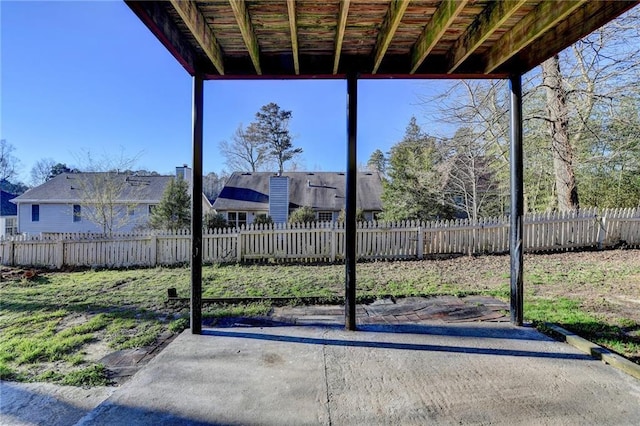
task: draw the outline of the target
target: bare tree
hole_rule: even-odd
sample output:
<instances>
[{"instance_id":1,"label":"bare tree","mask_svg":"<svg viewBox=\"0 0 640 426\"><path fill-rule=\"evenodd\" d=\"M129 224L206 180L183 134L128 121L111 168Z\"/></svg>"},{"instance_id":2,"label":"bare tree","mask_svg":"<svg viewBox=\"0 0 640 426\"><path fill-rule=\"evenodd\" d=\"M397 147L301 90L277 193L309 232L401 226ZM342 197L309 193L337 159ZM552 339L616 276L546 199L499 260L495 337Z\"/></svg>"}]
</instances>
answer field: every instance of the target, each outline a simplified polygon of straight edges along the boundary
<instances>
[{"instance_id":1,"label":"bare tree","mask_svg":"<svg viewBox=\"0 0 640 426\"><path fill-rule=\"evenodd\" d=\"M36 186L40 185L47 181L51 177L51 172L56 163L53 159L49 158L43 158L35 163L30 172L31 178L31 185Z\"/></svg>"},{"instance_id":2,"label":"bare tree","mask_svg":"<svg viewBox=\"0 0 640 426\"><path fill-rule=\"evenodd\" d=\"M558 206L561 211L577 210L579 207L578 190L574 170L573 150L569 136L569 111L566 92L563 83L560 67L559 56L556 55L542 63L543 84L546 94L547 120L553 158L553 163Z\"/></svg>"},{"instance_id":3,"label":"bare tree","mask_svg":"<svg viewBox=\"0 0 640 426\"><path fill-rule=\"evenodd\" d=\"M231 141L222 141L219 145L220 150L225 159L225 162L231 171L250 171L252 172L263 171L269 163L268 147L265 141L260 138L256 124L252 123L245 129L241 123L232 137Z\"/></svg>"},{"instance_id":4,"label":"bare tree","mask_svg":"<svg viewBox=\"0 0 640 426\"><path fill-rule=\"evenodd\" d=\"M487 141L475 134L468 128L460 128L452 138L443 142L443 148L453 155L442 162L441 170L446 179L445 191L447 195L447 201L455 210L463 211L466 217L476 220L482 216L494 216L502 213L497 205L496 189L498 182L493 175L492 162L497 161L495 156L487 155Z\"/></svg>"},{"instance_id":5,"label":"bare tree","mask_svg":"<svg viewBox=\"0 0 640 426\"><path fill-rule=\"evenodd\" d=\"M8 142L3 138L0 142L0 181L4 180L8 181L16 177L18 167L20 163L18 159L13 155L15 149L12 144Z\"/></svg>"},{"instance_id":6,"label":"bare tree","mask_svg":"<svg viewBox=\"0 0 640 426\"><path fill-rule=\"evenodd\" d=\"M590 200L609 197L604 192L594 198L592 194L595 188L590 183L603 180L603 175L593 180L594 171L603 170L602 163L616 163L611 171L623 169L629 152L633 150L638 138L625 138L626 129L618 124L621 118L631 127L636 126L640 105L640 94L637 83L640 79L640 11L633 9L628 13L579 41L559 55L551 58L542 64L542 83L540 87L546 93L546 114L541 114L550 134L558 208L562 210L574 210L580 207L578 192L589 195Z\"/></svg>"},{"instance_id":7,"label":"bare tree","mask_svg":"<svg viewBox=\"0 0 640 426\"><path fill-rule=\"evenodd\" d=\"M203 192L209 200L215 200L218 196L222 190L229 176L224 170L222 173L218 174L214 172L211 172L203 176Z\"/></svg>"},{"instance_id":8,"label":"bare tree","mask_svg":"<svg viewBox=\"0 0 640 426\"><path fill-rule=\"evenodd\" d=\"M82 203L81 216L92 222L100 227L105 235L110 235L131 222L129 210L135 208L138 196L146 184L145 178L136 177L124 171L132 170L137 158L127 158L121 150L118 157L104 155L98 159L94 158L90 152L85 152L85 157L81 162L83 172L75 177L76 185Z\"/></svg>"},{"instance_id":9,"label":"bare tree","mask_svg":"<svg viewBox=\"0 0 640 426\"><path fill-rule=\"evenodd\" d=\"M603 181L602 174L606 170L617 176L621 194L634 188L633 165L639 137L630 136L628 129L638 129L637 118L640 111L640 33L640 11L636 8L547 61L543 65L524 76L523 86L524 102L525 199L529 209L548 209L575 210L580 206L578 193L587 194L591 204L596 200L608 199L605 187L599 188L594 184ZM426 105L434 105L441 121L472 128L473 132L489 142L486 154L498 159L493 168L499 183L498 190L503 200L508 201L508 96L504 81L463 81L454 85L440 97L423 99ZM627 200L618 198L618 205L628 204Z\"/></svg>"}]
</instances>

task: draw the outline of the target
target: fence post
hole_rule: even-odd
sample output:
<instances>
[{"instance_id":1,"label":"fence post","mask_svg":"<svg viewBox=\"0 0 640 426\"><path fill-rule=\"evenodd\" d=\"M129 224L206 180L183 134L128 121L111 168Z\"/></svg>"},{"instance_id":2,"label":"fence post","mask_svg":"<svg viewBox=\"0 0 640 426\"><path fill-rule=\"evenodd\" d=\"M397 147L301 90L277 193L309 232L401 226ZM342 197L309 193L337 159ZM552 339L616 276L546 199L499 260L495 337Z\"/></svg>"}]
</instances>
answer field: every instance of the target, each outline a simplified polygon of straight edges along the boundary
<instances>
[{"instance_id":1,"label":"fence post","mask_svg":"<svg viewBox=\"0 0 640 426\"><path fill-rule=\"evenodd\" d=\"M598 246L599 250L603 250L605 246L606 236L606 216L601 216L598 220L600 228L599 227L598 236Z\"/></svg>"},{"instance_id":2,"label":"fence post","mask_svg":"<svg viewBox=\"0 0 640 426\"><path fill-rule=\"evenodd\" d=\"M330 260L331 262L335 262L336 258L336 249L337 239L335 227L332 227L330 231L331 233L330 254Z\"/></svg>"},{"instance_id":3,"label":"fence post","mask_svg":"<svg viewBox=\"0 0 640 426\"><path fill-rule=\"evenodd\" d=\"M418 259L422 260L424 256L424 237L421 226L418 227L417 246L417 255Z\"/></svg>"},{"instance_id":4,"label":"fence post","mask_svg":"<svg viewBox=\"0 0 640 426\"><path fill-rule=\"evenodd\" d=\"M14 239L11 239L9 243L8 254L8 265L13 266L15 266L15 259L14 254L15 256L14 248L15 250L15 243Z\"/></svg>"},{"instance_id":5,"label":"fence post","mask_svg":"<svg viewBox=\"0 0 640 426\"><path fill-rule=\"evenodd\" d=\"M237 240L236 244L237 256L237 262L241 264L242 258L242 236L240 228L238 226L237 231Z\"/></svg>"},{"instance_id":6,"label":"fence post","mask_svg":"<svg viewBox=\"0 0 640 426\"><path fill-rule=\"evenodd\" d=\"M158 236L155 234L151 236L150 247L150 266L153 267L157 266L157 256Z\"/></svg>"},{"instance_id":7,"label":"fence post","mask_svg":"<svg viewBox=\"0 0 640 426\"><path fill-rule=\"evenodd\" d=\"M64 264L64 243L62 239L60 237L56 243L55 265L57 269L61 269Z\"/></svg>"}]
</instances>

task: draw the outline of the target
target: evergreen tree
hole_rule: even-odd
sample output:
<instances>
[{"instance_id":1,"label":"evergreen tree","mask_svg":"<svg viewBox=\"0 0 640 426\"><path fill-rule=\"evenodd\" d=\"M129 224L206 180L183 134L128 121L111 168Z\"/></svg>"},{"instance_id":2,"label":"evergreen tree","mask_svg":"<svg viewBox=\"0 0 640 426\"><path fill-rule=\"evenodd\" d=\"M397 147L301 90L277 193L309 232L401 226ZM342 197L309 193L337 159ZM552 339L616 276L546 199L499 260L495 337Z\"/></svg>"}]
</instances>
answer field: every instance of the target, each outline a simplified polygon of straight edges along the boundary
<instances>
[{"instance_id":1,"label":"evergreen tree","mask_svg":"<svg viewBox=\"0 0 640 426\"><path fill-rule=\"evenodd\" d=\"M159 229L176 230L188 228L190 225L191 216L190 205L191 201L188 182L180 178L176 179L172 178L166 188L159 204L154 208L149 221L150 226L155 229Z\"/></svg>"},{"instance_id":2,"label":"evergreen tree","mask_svg":"<svg viewBox=\"0 0 640 426\"><path fill-rule=\"evenodd\" d=\"M429 220L441 218L448 218L452 216L452 208L444 203L441 175L437 169L439 157L436 150L435 139L422 131L416 122L416 117L412 117L407 127L405 135L402 140L391 148L387 169L388 180L384 181L382 197L383 209L382 218L387 221L406 220Z\"/></svg>"},{"instance_id":3,"label":"evergreen tree","mask_svg":"<svg viewBox=\"0 0 640 426\"><path fill-rule=\"evenodd\" d=\"M386 168L386 163L387 161L383 153L380 149L376 149L371 155L367 163L367 167L372 171L376 171L383 175L385 174Z\"/></svg>"}]
</instances>

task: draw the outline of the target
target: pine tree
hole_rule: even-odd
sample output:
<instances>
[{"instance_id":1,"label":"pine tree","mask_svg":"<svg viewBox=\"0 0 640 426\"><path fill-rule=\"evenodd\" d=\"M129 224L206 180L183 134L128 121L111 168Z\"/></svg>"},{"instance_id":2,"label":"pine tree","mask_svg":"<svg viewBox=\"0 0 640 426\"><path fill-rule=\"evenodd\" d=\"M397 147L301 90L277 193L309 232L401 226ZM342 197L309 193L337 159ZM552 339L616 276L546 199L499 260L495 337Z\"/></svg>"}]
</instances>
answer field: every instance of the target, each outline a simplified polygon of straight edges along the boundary
<instances>
[{"instance_id":1,"label":"pine tree","mask_svg":"<svg viewBox=\"0 0 640 426\"><path fill-rule=\"evenodd\" d=\"M280 175L284 170L284 164L292 159L296 156L302 153L302 148L294 148L292 142L292 138L289 132L288 124L293 112L281 109L280 106L274 103L270 103L261 107L260 111L256 112L256 122L252 124L255 128L259 141L268 147L268 155L277 161Z\"/></svg>"},{"instance_id":2,"label":"pine tree","mask_svg":"<svg viewBox=\"0 0 640 426\"><path fill-rule=\"evenodd\" d=\"M190 225L191 216L190 205L191 201L188 182L180 178L176 179L172 177L164 192L161 201L153 210L150 217L149 223L152 228L157 229L177 230L188 228Z\"/></svg>"},{"instance_id":3,"label":"pine tree","mask_svg":"<svg viewBox=\"0 0 640 426\"><path fill-rule=\"evenodd\" d=\"M382 216L384 220L391 221L410 219L429 220L440 218L448 218L452 216L452 208L444 203L441 176L437 169L438 159L434 138L423 132L416 122L416 117L412 117L407 127L405 135L402 140L391 148L387 169L388 179L383 182L383 191L382 195L383 211Z\"/></svg>"}]
</instances>

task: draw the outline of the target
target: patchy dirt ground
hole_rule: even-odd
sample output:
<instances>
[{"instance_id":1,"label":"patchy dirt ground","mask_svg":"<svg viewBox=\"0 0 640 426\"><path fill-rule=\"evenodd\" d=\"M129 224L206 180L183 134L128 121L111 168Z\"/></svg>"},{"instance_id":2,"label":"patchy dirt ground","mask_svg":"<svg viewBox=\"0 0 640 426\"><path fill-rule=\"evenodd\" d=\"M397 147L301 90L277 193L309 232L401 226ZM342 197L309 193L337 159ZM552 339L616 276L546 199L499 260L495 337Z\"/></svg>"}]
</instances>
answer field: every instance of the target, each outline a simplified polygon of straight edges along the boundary
<instances>
[{"instance_id":1,"label":"patchy dirt ground","mask_svg":"<svg viewBox=\"0 0 640 426\"><path fill-rule=\"evenodd\" d=\"M596 317L616 326L627 327L635 340L640 338L640 249L525 255L524 272L525 300L532 297L547 299L567 298L579 302L581 308ZM409 283L409 287L419 290L426 281L437 288L448 288L452 295L458 291L472 293L491 291L508 295L509 281L509 255L472 257L465 256L417 261L387 262L367 262L358 264L358 281L363 281L359 286L362 291L373 276L382 286L399 282ZM96 339L82 349L88 361L103 362L112 372L119 371L121 378L125 379L163 348L171 339L171 333L164 333L155 344L144 348L119 351L116 355L102 340L104 332L96 333ZM0 267L0 289L4 283L27 280L40 273L47 274L51 272L23 269ZM315 269L313 274L332 275L336 294L341 293L343 268L338 265L320 266L321 270ZM83 314L77 313L58 324L58 329L80 324L86 322L88 318ZM157 313L169 317L177 313L175 305L160 303L153 308ZM248 277L239 277L240 281L249 282ZM299 280L302 272L298 270L296 274Z\"/></svg>"},{"instance_id":2,"label":"patchy dirt ground","mask_svg":"<svg viewBox=\"0 0 640 426\"><path fill-rule=\"evenodd\" d=\"M525 298L534 296L552 299L562 297L580 301L583 309L599 317L614 321L623 319L640 324L640 250L610 250L543 254L526 254L524 260L524 280ZM459 257L431 262L430 268L434 268L446 282L453 283L470 291L497 289L509 284L509 273L510 261L509 256L482 256L480 257ZM415 267L427 266L416 264ZM394 267L402 265L397 263Z\"/></svg>"},{"instance_id":3,"label":"patchy dirt ground","mask_svg":"<svg viewBox=\"0 0 640 426\"><path fill-rule=\"evenodd\" d=\"M562 297L578 300L584 309L600 317L612 319L627 319L640 324L640 250L613 250L607 251L572 252L549 254L535 254L525 255L524 264L524 277L525 298L530 295L552 299ZM465 283L465 288L482 290L494 288L509 281L509 256L484 256L475 258L457 258L438 262L444 276L460 284Z\"/></svg>"}]
</instances>

